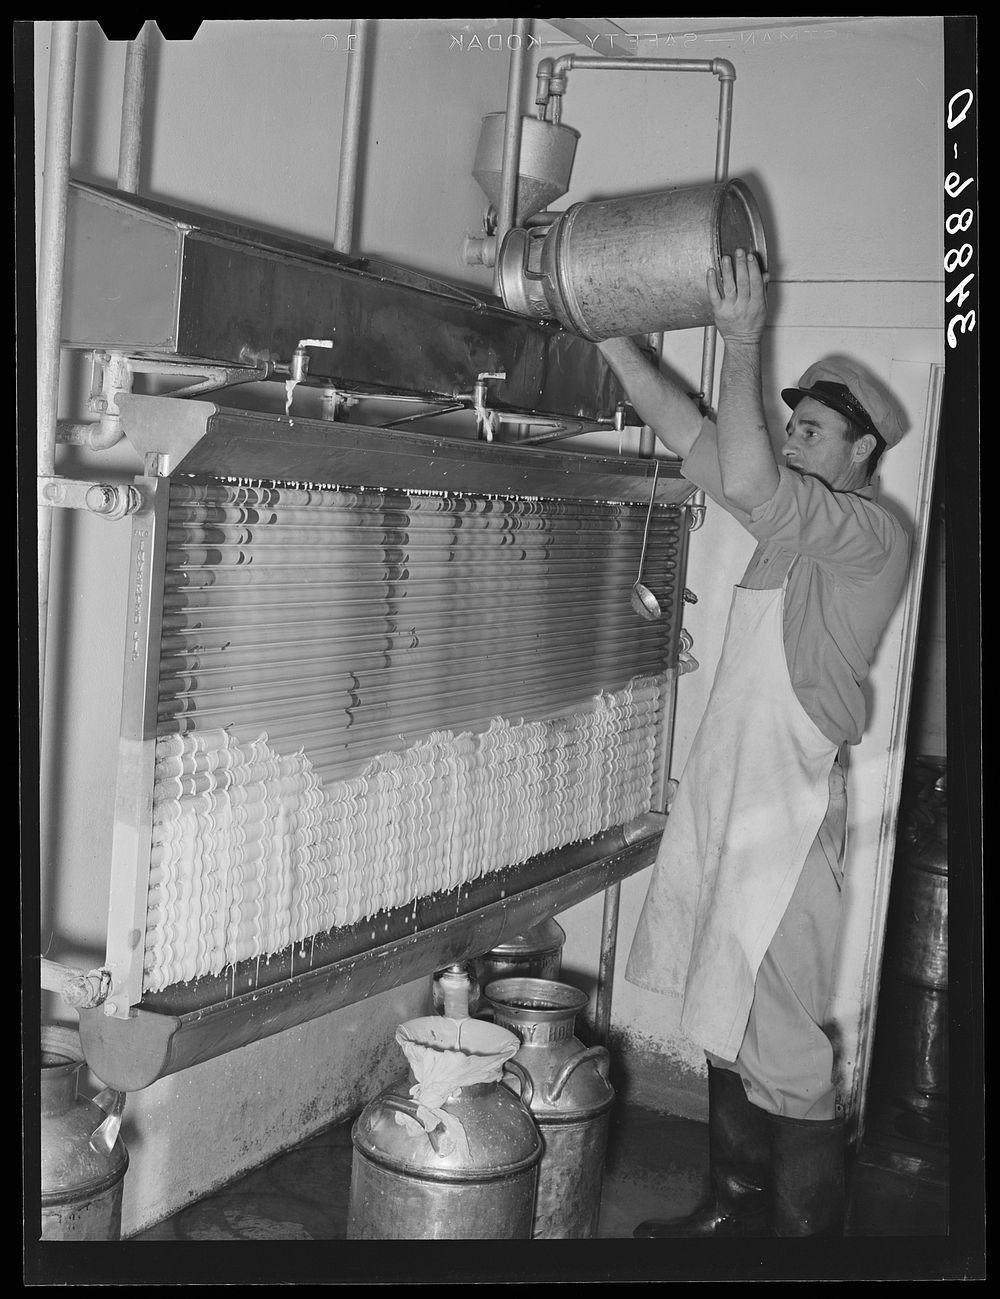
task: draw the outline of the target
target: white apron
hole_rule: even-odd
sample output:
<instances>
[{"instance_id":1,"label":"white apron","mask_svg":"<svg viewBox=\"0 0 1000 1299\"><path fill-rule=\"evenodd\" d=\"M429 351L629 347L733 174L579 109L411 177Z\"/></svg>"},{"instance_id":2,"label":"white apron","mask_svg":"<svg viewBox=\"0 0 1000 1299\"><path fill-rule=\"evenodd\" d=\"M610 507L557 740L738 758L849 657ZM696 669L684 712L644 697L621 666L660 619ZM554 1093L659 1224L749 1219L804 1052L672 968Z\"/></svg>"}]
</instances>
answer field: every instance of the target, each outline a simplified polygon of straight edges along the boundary
<instances>
[{"instance_id":1,"label":"white apron","mask_svg":"<svg viewBox=\"0 0 1000 1299\"><path fill-rule=\"evenodd\" d=\"M747 1025L757 971L790 899L829 802L828 776L838 750L804 711L791 685L783 644L783 607L787 574L781 587L762 591L736 586L716 678L673 802L626 967L626 980L655 992L684 994L680 1030L705 1049L727 1061L736 1059Z\"/></svg>"}]
</instances>

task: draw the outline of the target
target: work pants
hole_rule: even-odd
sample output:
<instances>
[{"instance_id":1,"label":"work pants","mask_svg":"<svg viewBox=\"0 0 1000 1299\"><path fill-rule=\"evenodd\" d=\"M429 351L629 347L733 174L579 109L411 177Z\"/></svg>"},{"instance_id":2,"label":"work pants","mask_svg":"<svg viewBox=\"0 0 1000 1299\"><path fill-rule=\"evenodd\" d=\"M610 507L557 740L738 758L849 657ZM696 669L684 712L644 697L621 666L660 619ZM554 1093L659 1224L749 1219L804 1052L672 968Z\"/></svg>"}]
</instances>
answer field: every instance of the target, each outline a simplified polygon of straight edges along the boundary
<instances>
[{"instance_id":1,"label":"work pants","mask_svg":"<svg viewBox=\"0 0 1000 1299\"><path fill-rule=\"evenodd\" d=\"M835 1117L834 1047L826 1030L833 979L835 954L840 923L847 805L844 770L835 762L830 778L830 800L824 820L810 849L796 887L758 972L747 1028L735 1063L708 1056L715 1066L734 1069L741 1075L750 1101L764 1110L796 1119L827 1120Z\"/></svg>"}]
</instances>

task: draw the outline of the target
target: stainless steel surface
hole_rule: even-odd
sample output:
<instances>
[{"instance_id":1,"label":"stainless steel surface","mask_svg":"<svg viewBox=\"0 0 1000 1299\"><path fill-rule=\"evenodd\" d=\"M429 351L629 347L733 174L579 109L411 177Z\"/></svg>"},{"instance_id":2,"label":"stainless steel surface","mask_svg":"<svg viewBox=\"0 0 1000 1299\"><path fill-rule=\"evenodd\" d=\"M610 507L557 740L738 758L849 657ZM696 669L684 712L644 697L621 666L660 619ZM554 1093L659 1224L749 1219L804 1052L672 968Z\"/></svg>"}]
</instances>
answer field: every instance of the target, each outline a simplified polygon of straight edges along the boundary
<instances>
[{"instance_id":1,"label":"stainless steel surface","mask_svg":"<svg viewBox=\"0 0 1000 1299\"><path fill-rule=\"evenodd\" d=\"M118 1134L111 1143L92 1145L92 1137L106 1118L102 1109L78 1092L78 1076L84 1060L77 1034L71 1030L45 1025L41 1033L41 1128L41 1219L43 1240L78 1241L108 1241L120 1239L122 1184L128 1164L128 1153Z\"/></svg>"},{"instance_id":2,"label":"stainless steel surface","mask_svg":"<svg viewBox=\"0 0 1000 1299\"><path fill-rule=\"evenodd\" d=\"M44 177L38 251L37 315L36 322L36 377L37 389L36 472L41 479L54 473L60 373L60 347L64 302L67 296L65 272L69 197L68 193L78 21L53 21L44 150ZM52 513L47 507L37 508L38 653L39 723L44 712L46 651L52 535Z\"/></svg>"},{"instance_id":3,"label":"stainless steel surface","mask_svg":"<svg viewBox=\"0 0 1000 1299\"><path fill-rule=\"evenodd\" d=\"M661 617L662 612L659 602L653 592L641 581L645 562L649 531L655 497L659 468L659 459L654 459L655 466L653 483L645 523L638 575L632 587L631 602L633 609L641 616L651 621Z\"/></svg>"},{"instance_id":4,"label":"stainless steel surface","mask_svg":"<svg viewBox=\"0 0 1000 1299\"><path fill-rule=\"evenodd\" d=\"M596 1235L611 1108L616 1095L608 1077L610 1057L602 1044L586 1049L574 1033L575 1019L588 1002L587 994L565 983L536 978L507 978L489 984L483 992L494 1022L516 1034L523 1044L514 1058L532 1080L531 1110L543 1138L544 1150L539 1169L538 1188L532 1233L534 1239L590 1238Z\"/></svg>"},{"instance_id":5,"label":"stainless steel surface","mask_svg":"<svg viewBox=\"0 0 1000 1299\"><path fill-rule=\"evenodd\" d=\"M721 256L741 247L756 253L766 265L766 243L759 211L750 190L739 180L574 205L551 226L543 239L540 257L541 286L551 313L566 327L591 340L712 325L713 315L705 277L710 266L719 269ZM502 275L501 290L508 307L529 294L529 289L510 289ZM508 271L511 264L502 247L497 266Z\"/></svg>"},{"instance_id":6,"label":"stainless steel surface","mask_svg":"<svg viewBox=\"0 0 1000 1299\"><path fill-rule=\"evenodd\" d=\"M243 366L288 360L306 331L334 339L333 347L311 348L308 383L356 391L455 400L456 394L470 392L479 372L504 372L509 377L490 391L499 410L587 422L613 418L624 392L595 347L557 326L531 322L507 310L491 295L471 292L373 259L350 259L345 254L146 199L73 182L67 214L65 346L179 357L220 366ZM350 319L351 329L333 327Z\"/></svg>"},{"instance_id":7,"label":"stainless steel surface","mask_svg":"<svg viewBox=\"0 0 1000 1299\"><path fill-rule=\"evenodd\" d=\"M517 180L517 203L514 224L518 227L568 191L579 133L571 127L554 124L524 114L521 120L520 162ZM492 204L500 205L501 192L504 134L507 113L490 113L483 118L472 174Z\"/></svg>"},{"instance_id":8,"label":"stainless steel surface","mask_svg":"<svg viewBox=\"0 0 1000 1299\"><path fill-rule=\"evenodd\" d=\"M399 428L388 433L375 427L228 410L203 401L178 401L165 397L125 395L120 400L126 436L141 455L166 455L168 472L265 478L291 481L353 485L374 482L393 489L552 497L647 504L655 468L648 460L444 437ZM657 476L656 505L682 503L694 490L675 464L664 465Z\"/></svg>"},{"instance_id":9,"label":"stainless steel surface","mask_svg":"<svg viewBox=\"0 0 1000 1299\"><path fill-rule=\"evenodd\" d=\"M101 1008L80 1010L80 1033L89 1066L108 1085L127 1092L141 1090L159 1078L408 981L428 975L447 964L473 957L651 864L661 835L658 830L627 845L621 830L481 879L450 893L423 899L387 915L378 930L364 921L279 954L269 962L244 961L227 975L201 979L146 999L128 1018L107 1017Z\"/></svg>"}]
</instances>

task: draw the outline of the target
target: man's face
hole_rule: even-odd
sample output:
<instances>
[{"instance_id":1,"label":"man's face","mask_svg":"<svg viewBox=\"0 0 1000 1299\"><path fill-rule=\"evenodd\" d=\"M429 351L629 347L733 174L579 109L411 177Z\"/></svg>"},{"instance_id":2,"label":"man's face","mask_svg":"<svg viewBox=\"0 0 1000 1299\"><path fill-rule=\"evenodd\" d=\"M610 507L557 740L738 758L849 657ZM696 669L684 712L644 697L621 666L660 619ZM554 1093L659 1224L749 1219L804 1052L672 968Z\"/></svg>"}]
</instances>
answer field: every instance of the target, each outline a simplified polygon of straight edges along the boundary
<instances>
[{"instance_id":1,"label":"man's face","mask_svg":"<svg viewBox=\"0 0 1000 1299\"><path fill-rule=\"evenodd\" d=\"M871 449L871 439L864 437L852 444L846 436L849 424L843 415L813 398L804 397L796 405L786 428L787 439L781 451L787 467L801 474L816 477L833 490L848 490L863 485L866 480L864 464Z\"/></svg>"}]
</instances>

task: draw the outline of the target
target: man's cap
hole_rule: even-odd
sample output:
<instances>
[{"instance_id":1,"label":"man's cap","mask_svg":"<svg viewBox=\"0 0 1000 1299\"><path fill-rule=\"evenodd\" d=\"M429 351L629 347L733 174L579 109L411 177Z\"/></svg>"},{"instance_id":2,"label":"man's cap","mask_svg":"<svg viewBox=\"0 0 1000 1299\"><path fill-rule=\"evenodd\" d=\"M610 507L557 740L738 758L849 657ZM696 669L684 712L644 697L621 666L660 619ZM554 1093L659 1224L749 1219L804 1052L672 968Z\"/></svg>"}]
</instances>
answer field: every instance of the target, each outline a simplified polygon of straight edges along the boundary
<instances>
[{"instance_id":1,"label":"man's cap","mask_svg":"<svg viewBox=\"0 0 1000 1299\"><path fill-rule=\"evenodd\" d=\"M810 397L835 410L858 424L866 431L875 433L885 441L887 448L896 445L903 435L904 429L894 406L874 382L854 367L837 359L817 363L809 367L801 377L797 387L782 390L781 397L792 409L805 397Z\"/></svg>"}]
</instances>

